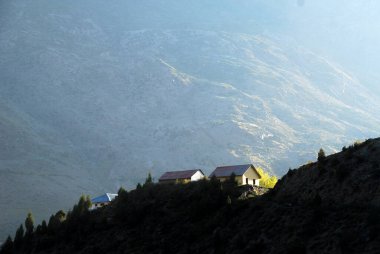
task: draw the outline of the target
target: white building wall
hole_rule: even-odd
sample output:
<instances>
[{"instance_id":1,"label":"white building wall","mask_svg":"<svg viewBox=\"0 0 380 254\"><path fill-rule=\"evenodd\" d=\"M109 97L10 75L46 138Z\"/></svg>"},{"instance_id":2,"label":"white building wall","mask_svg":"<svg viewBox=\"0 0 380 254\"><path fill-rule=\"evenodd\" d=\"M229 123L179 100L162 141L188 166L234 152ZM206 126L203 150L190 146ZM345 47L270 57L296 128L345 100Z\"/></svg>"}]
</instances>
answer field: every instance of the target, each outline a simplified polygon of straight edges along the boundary
<instances>
[{"instance_id":1,"label":"white building wall","mask_svg":"<svg viewBox=\"0 0 380 254\"><path fill-rule=\"evenodd\" d=\"M255 185L257 185L258 187L259 181L259 180L252 179L248 178L248 184L252 186ZM247 177L248 176L244 175L242 177L242 185L246 185L247 183L246 181Z\"/></svg>"},{"instance_id":2,"label":"white building wall","mask_svg":"<svg viewBox=\"0 0 380 254\"><path fill-rule=\"evenodd\" d=\"M200 172L202 171L198 171L191 177L191 181L197 181L203 179L205 176Z\"/></svg>"}]
</instances>

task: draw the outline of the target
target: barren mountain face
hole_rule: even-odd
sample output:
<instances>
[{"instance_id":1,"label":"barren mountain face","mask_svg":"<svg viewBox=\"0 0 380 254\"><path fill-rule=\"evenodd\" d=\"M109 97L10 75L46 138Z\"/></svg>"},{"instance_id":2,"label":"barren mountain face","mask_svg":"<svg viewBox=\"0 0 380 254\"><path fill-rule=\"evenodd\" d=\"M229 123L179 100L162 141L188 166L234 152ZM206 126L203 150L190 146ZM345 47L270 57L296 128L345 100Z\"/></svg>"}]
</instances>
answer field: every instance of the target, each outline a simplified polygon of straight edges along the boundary
<instances>
[{"instance_id":1,"label":"barren mountain face","mask_svg":"<svg viewBox=\"0 0 380 254\"><path fill-rule=\"evenodd\" d=\"M10 232L21 222L28 211L32 211L38 219L45 218L56 210L69 207L82 193L94 195L107 191L115 192L120 185L131 189L151 171L156 180L165 170L203 168L207 174L218 165L251 162L281 176L288 169L315 158L316 151L322 146L328 151L333 151L354 140L377 135L380 129L378 98L339 64L296 43L264 32L267 25L259 10L269 11L259 4L251 19L249 13L240 16L234 12L235 5L227 0L224 6L197 3L192 5L180 2L154 5L147 1L137 2L130 1L106 3L98 1L64 3L56 1L20 1L2 4L0 29L0 208L3 212L0 219L1 237ZM234 30L240 24L257 25L252 31ZM230 21L225 27L215 22L223 17ZM187 20L194 12L198 21L190 24Z\"/></svg>"}]
</instances>

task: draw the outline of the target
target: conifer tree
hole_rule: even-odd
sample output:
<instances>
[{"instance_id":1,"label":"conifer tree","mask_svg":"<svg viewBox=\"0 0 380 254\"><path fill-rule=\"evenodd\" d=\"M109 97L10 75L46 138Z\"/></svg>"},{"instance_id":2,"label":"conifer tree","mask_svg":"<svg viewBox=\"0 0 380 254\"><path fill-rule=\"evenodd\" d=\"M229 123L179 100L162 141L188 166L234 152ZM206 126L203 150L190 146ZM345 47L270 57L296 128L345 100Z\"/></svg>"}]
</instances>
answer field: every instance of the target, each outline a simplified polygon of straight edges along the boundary
<instances>
[{"instance_id":1,"label":"conifer tree","mask_svg":"<svg viewBox=\"0 0 380 254\"><path fill-rule=\"evenodd\" d=\"M153 184L153 179L150 172L149 172L144 184L144 186L146 186L152 184Z\"/></svg>"},{"instance_id":2,"label":"conifer tree","mask_svg":"<svg viewBox=\"0 0 380 254\"><path fill-rule=\"evenodd\" d=\"M61 210L57 212L54 217L57 218L55 219L61 223L66 219L66 213L62 210Z\"/></svg>"},{"instance_id":3,"label":"conifer tree","mask_svg":"<svg viewBox=\"0 0 380 254\"><path fill-rule=\"evenodd\" d=\"M26 233L27 235L31 235L33 233L34 229L34 219L32 213L29 212L26 219L25 220L25 225Z\"/></svg>"},{"instance_id":4,"label":"conifer tree","mask_svg":"<svg viewBox=\"0 0 380 254\"><path fill-rule=\"evenodd\" d=\"M234 173L232 173L229 178L228 181L228 183L234 185L234 186L237 185L236 176L236 174Z\"/></svg>"},{"instance_id":5,"label":"conifer tree","mask_svg":"<svg viewBox=\"0 0 380 254\"><path fill-rule=\"evenodd\" d=\"M13 242L10 236L9 235L5 242L2 246L0 246L1 247L0 250L0 254L8 254L13 253L12 251L14 243Z\"/></svg>"},{"instance_id":6,"label":"conifer tree","mask_svg":"<svg viewBox=\"0 0 380 254\"><path fill-rule=\"evenodd\" d=\"M127 192L123 187L120 187L118 191L118 196L119 198L124 196L128 193Z\"/></svg>"},{"instance_id":7,"label":"conifer tree","mask_svg":"<svg viewBox=\"0 0 380 254\"><path fill-rule=\"evenodd\" d=\"M126 190L122 187L121 186L118 192L118 195L117 200L121 200L122 201L126 198L128 194Z\"/></svg>"},{"instance_id":8,"label":"conifer tree","mask_svg":"<svg viewBox=\"0 0 380 254\"><path fill-rule=\"evenodd\" d=\"M45 220L43 220L41 224L41 232L42 234L46 234L47 232L47 224Z\"/></svg>"},{"instance_id":9,"label":"conifer tree","mask_svg":"<svg viewBox=\"0 0 380 254\"><path fill-rule=\"evenodd\" d=\"M321 148L318 153L318 162L323 162L325 160L326 156L324 150Z\"/></svg>"},{"instance_id":10,"label":"conifer tree","mask_svg":"<svg viewBox=\"0 0 380 254\"><path fill-rule=\"evenodd\" d=\"M56 216L52 215L51 216L48 223L47 227L47 231L49 235L54 235L57 231L59 227L60 222L57 218Z\"/></svg>"},{"instance_id":11,"label":"conifer tree","mask_svg":"<svg viewBox=\"0 0 380 254\"><path fill-rule=\"evenodd\" d=\"M22 223L19 228L17 230L15 235L14 242L15 246L20 246L23 240L24 236L24 229Z\"/></svg>"},{"instance_id":12,"label":"conifer tree","mask_svg":"<svg viewBox=\"0 0 380 254\"><path fill-rule=\"evenodd\" d=\"M84 212L88 210L87 208L86 210L86 197L83 195L82 195L79 200L78 203L77 207L78 211L77 210L78 214L77 215L79 216L83 214Z\"/></svg>"},{"instance_id":13,"label":"conifer tree","mask_svg":"<svg viewBox=\"0 0 380 254\"><path fill-rule=\"evenodd\" d=\"M214 183L219 181L218 180L217 177L213 174L210 179L210 182Z\"/></svg>"},{"instance_id":14,"label":"conifer tree","mask_svg":"<svg viewBox=\"0 0 380 254\"><path fill-rule=\"evenodd\" d=\"M92 203L91 199L89 195L87 195L85 201L85 205L84 203L85 207L85 210L88 211L89 211L90 207L91 209Z\"/></svg>"}]
</instances>

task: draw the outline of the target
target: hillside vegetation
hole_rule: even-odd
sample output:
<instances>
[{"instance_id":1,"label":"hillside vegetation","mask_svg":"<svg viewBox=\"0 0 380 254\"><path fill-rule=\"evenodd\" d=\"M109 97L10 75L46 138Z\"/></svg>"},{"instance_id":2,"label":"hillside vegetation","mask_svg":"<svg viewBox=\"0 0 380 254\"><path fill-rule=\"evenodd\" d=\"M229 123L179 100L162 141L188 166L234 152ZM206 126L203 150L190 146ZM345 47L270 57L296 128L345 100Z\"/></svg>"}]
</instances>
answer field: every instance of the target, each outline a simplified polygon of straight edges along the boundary
<instances>
[{"instance_id":1,"label":"hillside vegetation","mask_svg":"<svg viewBox=\"0 0 380 254\"><path fill-rule=\"evenodd\" d=\"M240 193L232 180L222 184L214 179L182 185L158 185L149 182L130 192L120 189L118 198L110 206L90 212L86 209L88 205L83 197L67 216L61 212L52 217L50 223L38 227L34 232L30 230L30 221L26 235L13 243L9 239L0 254L11 253L290 253L380 253L380 138L343 148L342 152L326 157L321 150L318 161L288 172L268 194L250 199L239 199Z\"/></svg>"}]
</instances>

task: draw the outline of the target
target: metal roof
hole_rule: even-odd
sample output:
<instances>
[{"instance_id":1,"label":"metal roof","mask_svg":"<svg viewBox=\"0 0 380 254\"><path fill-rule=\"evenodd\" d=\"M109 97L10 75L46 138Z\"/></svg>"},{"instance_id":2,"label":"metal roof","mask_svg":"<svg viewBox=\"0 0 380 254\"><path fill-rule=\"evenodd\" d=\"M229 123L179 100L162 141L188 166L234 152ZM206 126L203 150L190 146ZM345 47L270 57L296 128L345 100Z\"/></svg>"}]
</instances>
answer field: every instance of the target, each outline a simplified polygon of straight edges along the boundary
<instances>
[{"instance_id":1,"label":"metal roof","mask_svg":"<svg viewBox=\"0 0 380 254\"><path fill-rule=\"evenodd\" d=\"M246 165L242 165L226 166L218 167L213 171L209 177L211 177L215 175L217 177L229 177L233 173L237 176L242 176L248 169L248 168L252 166L253 169L255 170L254 166L251 164L244 164Z\"/></svg>"},{"instance_id":2,"label":"metal roof","mask_svg":"<svg viewBox=\"0 0 380 254\"><path fill-rule=\"evenodd\" d=\"M118 195L118 194L105 193L105 194L94 198L90 201L93 203L106 203L111 201L115 199Z\"/></svg>"},{"instance_id":3,"label":"metal roof","mask_svg":"<svg viewBox=\"0 0 380 254\"><path fill-rule=\"evenodd\" d=\"M159 179L159 181L169 180L184 179L190 179L195 173L199 171L204 175L204 173L199 169L195 169L193 170L175 171L165 172Z\"/></svg>"}]
</instances>

